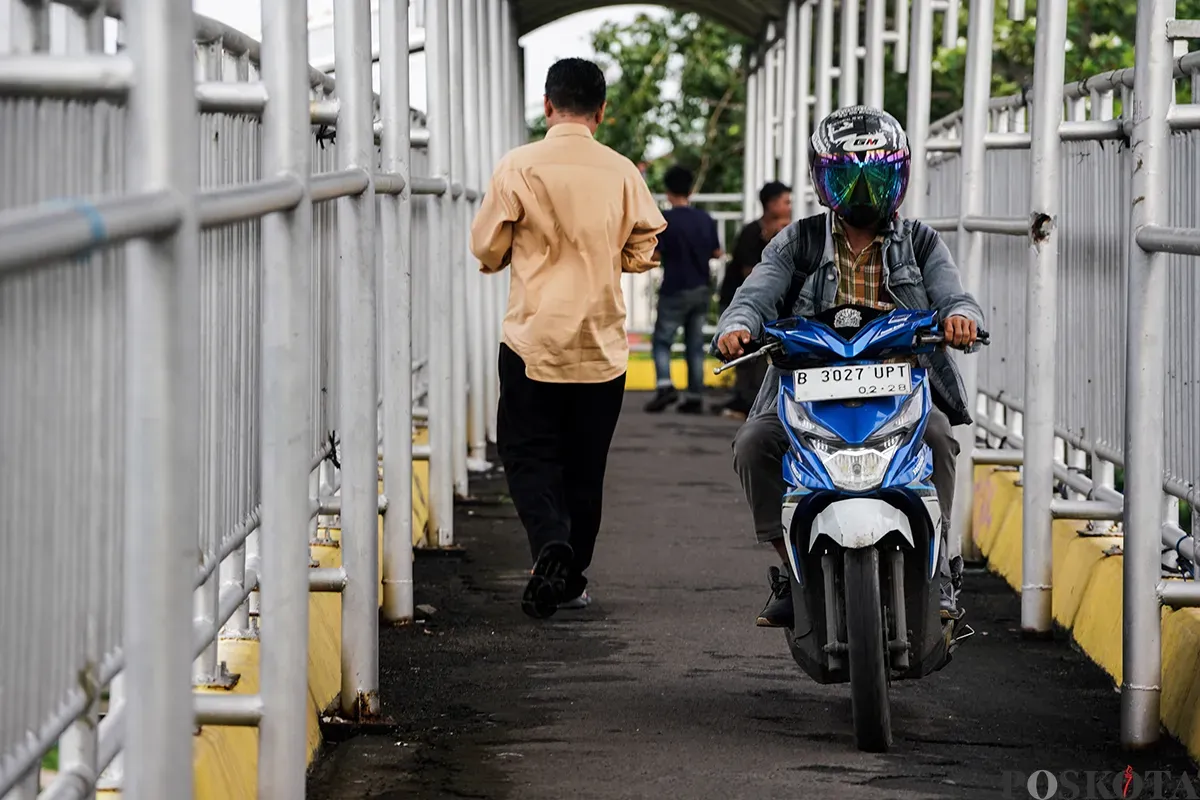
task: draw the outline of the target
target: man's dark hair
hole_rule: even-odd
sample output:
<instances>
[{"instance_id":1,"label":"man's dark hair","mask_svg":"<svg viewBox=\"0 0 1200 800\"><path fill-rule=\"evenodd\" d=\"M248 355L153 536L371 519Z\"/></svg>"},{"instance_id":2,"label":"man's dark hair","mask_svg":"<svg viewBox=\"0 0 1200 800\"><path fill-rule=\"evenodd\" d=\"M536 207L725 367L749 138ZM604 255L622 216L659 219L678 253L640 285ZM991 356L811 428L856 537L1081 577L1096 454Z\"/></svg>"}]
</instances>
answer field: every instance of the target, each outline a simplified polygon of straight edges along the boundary
<instances>
[{"instance_id":1,"label":"man's dark hair","mask_svg":"<svg viewBox=\"0 0 1200 800\"><path fill-rule=\"evenodd\" d=\"M687 197L692 193L695 178L693 173L687 168L680 165L674 165L667 170L664 176L664 186L670 194L681 197Z\"/></svg>"},{"instance_id":2,"label":"man's dark hair","mask_svg":"<svg viewBox=\"0 0 1200 800\"><path fill-rule=\"evenodd\" d=\"M759 198L761 206L765 210L769 203L780 196L792 192L791 188L782 182L777 181L773 181L765 184L760 191Z\"/></svg>"},{"instance_id":3,"label":"man's dark hair","mask_svg":"<svg viewBox=\"0 0 1200 800\"><path fill-rule=\"evenodd\" d=\"M606 83L603 73L595 63L581 58L566 58L556 62L548 70L545 86L545 94L554 108L563 113L574 115L588 115L597 113L606 100Z\"/></svg>"}]
</instances>

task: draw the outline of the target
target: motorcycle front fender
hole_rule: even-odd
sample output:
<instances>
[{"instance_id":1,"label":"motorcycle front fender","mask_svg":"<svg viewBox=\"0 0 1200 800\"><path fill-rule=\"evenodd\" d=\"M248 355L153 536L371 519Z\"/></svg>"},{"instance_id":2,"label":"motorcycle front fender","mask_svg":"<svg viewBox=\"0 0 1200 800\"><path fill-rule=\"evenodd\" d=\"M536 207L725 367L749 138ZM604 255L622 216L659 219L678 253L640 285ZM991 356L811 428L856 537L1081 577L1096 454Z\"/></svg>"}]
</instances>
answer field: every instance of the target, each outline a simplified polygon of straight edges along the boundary
<instances>
[{"instance_id":1,"label":"motorcycle front fender","mask_svg":"<svg viewBox=\"0 0 1200 800\"><path fill-rule=\"evenodd\" d=\"M875 498L847 498L831 503L816 515L811 526L808 550L811 553L820 537L827 537L835 544L844 549L859 549L874 546L890 533L897 532L912 546L914 539L909 519L904 511L883 500Z\"/></svg>"}]
</instances>

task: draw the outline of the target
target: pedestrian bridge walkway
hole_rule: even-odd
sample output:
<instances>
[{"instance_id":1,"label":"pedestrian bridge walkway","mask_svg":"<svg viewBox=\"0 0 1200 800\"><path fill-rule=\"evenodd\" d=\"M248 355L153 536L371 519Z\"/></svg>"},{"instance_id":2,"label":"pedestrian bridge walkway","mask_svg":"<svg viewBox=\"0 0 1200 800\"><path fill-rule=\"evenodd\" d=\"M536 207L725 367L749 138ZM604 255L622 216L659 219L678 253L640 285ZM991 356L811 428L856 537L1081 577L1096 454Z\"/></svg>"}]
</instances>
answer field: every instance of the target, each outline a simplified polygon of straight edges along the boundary
<instances>
[{"instance_id":1,"label":"pedestrian bridge walkway","mask_svg":"<svg viewBox=\"0 0 1200 800\"><path fill-rule=\"evenodd\" d=\"M0 798L300 798L323 739L350 728L412 730L462 711L454 693L467 676L495 690L471 724L502 730L453 753L472 759L491 741L525 747L493 753L477 795L501 796L514 779L583 796L646 796L668 765L693 764L696 787L708 764L762 781L762 796L783 796L792 773L776 735L829 769L860 769L830 797L873 797L1010 763L994 752L980 763L971 743L1047 754L1056 769L1123 769L1113 744L1150 751L1137 768L1176 768L1170 736L1200 756L1200 588L1194 580L1196 479L1200 472L1200 358L1195 330L1200 221L1196 173L1200 57L1175 51L1197 29L1166 0L1139 0L1136 67L1099 76L1064 75L1066 0L1040 0L1032 91L989 99L994 3L970 1L964 109L930 121L933 15L958 23L959 0L900 0L889 17L886 0L681 0L670 5L709 14L749 36L744 196L706 198L733 221L756 218L756 188L776 177L795 186L797 215L814 212L802 144L814 121L841 105L883 105L883 69L906 71L913 168L905 210L940 229L988 316L992 347L961 362L978 425L964 434L955 541L1020 594L1019 604L995 578L977 575L982 634L944 676L900 694L923 765L898 784L844 747L839 692L815 689L781 661L781 643L746 626L761 593L761 558L740 533L722 420L651 424L632 408L615 447L603 597L589 621L516 629L514 597L523 555L518 530L486 499L503 493L488 454L495 437L496 351L508 277L481 277L467 255L466 228L495 161L526 137L519 34L595 3L528 0L335 1L335 56L328 72L310 65L304 16L295 2L263 0L263 42L193 13L187 0L0 0L0 499L6 512L0 528ZM652 323L654 277L625 277L633 349ZM313 796L367 797L336 750ZM459 672L446 653L490 655L480 621L497 622L496 671ZM609 678L662 715L605 718ZM1061 643L1032 643L1059 624L1120 689L1120 696ZM596 729L527 736L512 725L569 726L573 690ZM411 110L408 52L425 56L428 109ZM434 758L414 780L459 780L455 764ZM558 741L582 767L572 776L547 767ZM644 354L633 355L630 388L651 388ZM1071 732L1096 745L1086 755L1051 746ZM630 758L629 785L609 784L611 763ZM720 753L724 729L738 736L735 763ZM687 528L672 509L702 510L721 501ZM549 705L521 705L531 680ZM739 703L740 680L767 682ZM1044 717L1058 700L1072 716Z\"/></svg>"}]
</instances>

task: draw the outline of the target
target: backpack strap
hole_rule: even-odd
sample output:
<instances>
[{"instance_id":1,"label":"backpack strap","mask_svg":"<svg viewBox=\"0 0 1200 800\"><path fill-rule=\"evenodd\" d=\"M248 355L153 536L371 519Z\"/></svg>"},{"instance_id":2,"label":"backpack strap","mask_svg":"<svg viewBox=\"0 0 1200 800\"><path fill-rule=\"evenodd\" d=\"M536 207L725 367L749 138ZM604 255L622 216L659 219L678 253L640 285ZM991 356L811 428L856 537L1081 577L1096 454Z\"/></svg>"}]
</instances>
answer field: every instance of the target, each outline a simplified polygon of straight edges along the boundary
<instances>
[{"instance_id":1,"label":"backpack strap","mask_svg":"<svg viewBox=\"0 0 1200 800\"><path fill-rule=\"evenodd\" d=\"M791 282L777 309L778 319L790 316L797 303L803 287L809 276L820 267L820 261L823 255L827 222L825 212L805 218L796 223L799 227L799 242L797 247Z\"/></svg>"}]
</instances>

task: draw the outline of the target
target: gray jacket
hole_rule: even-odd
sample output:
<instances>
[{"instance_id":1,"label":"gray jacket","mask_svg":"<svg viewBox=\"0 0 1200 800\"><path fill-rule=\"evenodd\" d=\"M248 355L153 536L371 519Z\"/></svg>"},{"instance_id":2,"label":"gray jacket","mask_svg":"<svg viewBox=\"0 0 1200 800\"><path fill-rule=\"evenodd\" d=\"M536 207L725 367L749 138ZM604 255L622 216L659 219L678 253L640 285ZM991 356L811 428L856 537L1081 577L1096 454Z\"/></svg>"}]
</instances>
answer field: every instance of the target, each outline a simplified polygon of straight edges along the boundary
<instances>
[{"instance_id":1,"label":"gray jacket","mask_svg":"<svg viewBox=\"0 0 1200 800\"><path fill-rule=\"evenodd\" d=\"M716 353L716 340L733 331L745 330L755 337L761 336L763 324L785 316L810 317L834 306L839 282L830 216L826 212L788 225L765 247L760 264L755 267L720 318L711 350ZM918 221L897 219L885 232L884 283L887 292L898 307L914 309L937 309L941 320L953 315L963 316L982 326L984 313L974 298L963 289L958 268L938 232ZM940 351L920 358L921 364L927 369L936 404L946 413L953 425L972 423L959 372L947 353ZM749 416L754 417L776 412L779 372L773 365L768 371ZM789 296L796 297L790 310L780 307Z\"/></svg>"}]
</instances>

